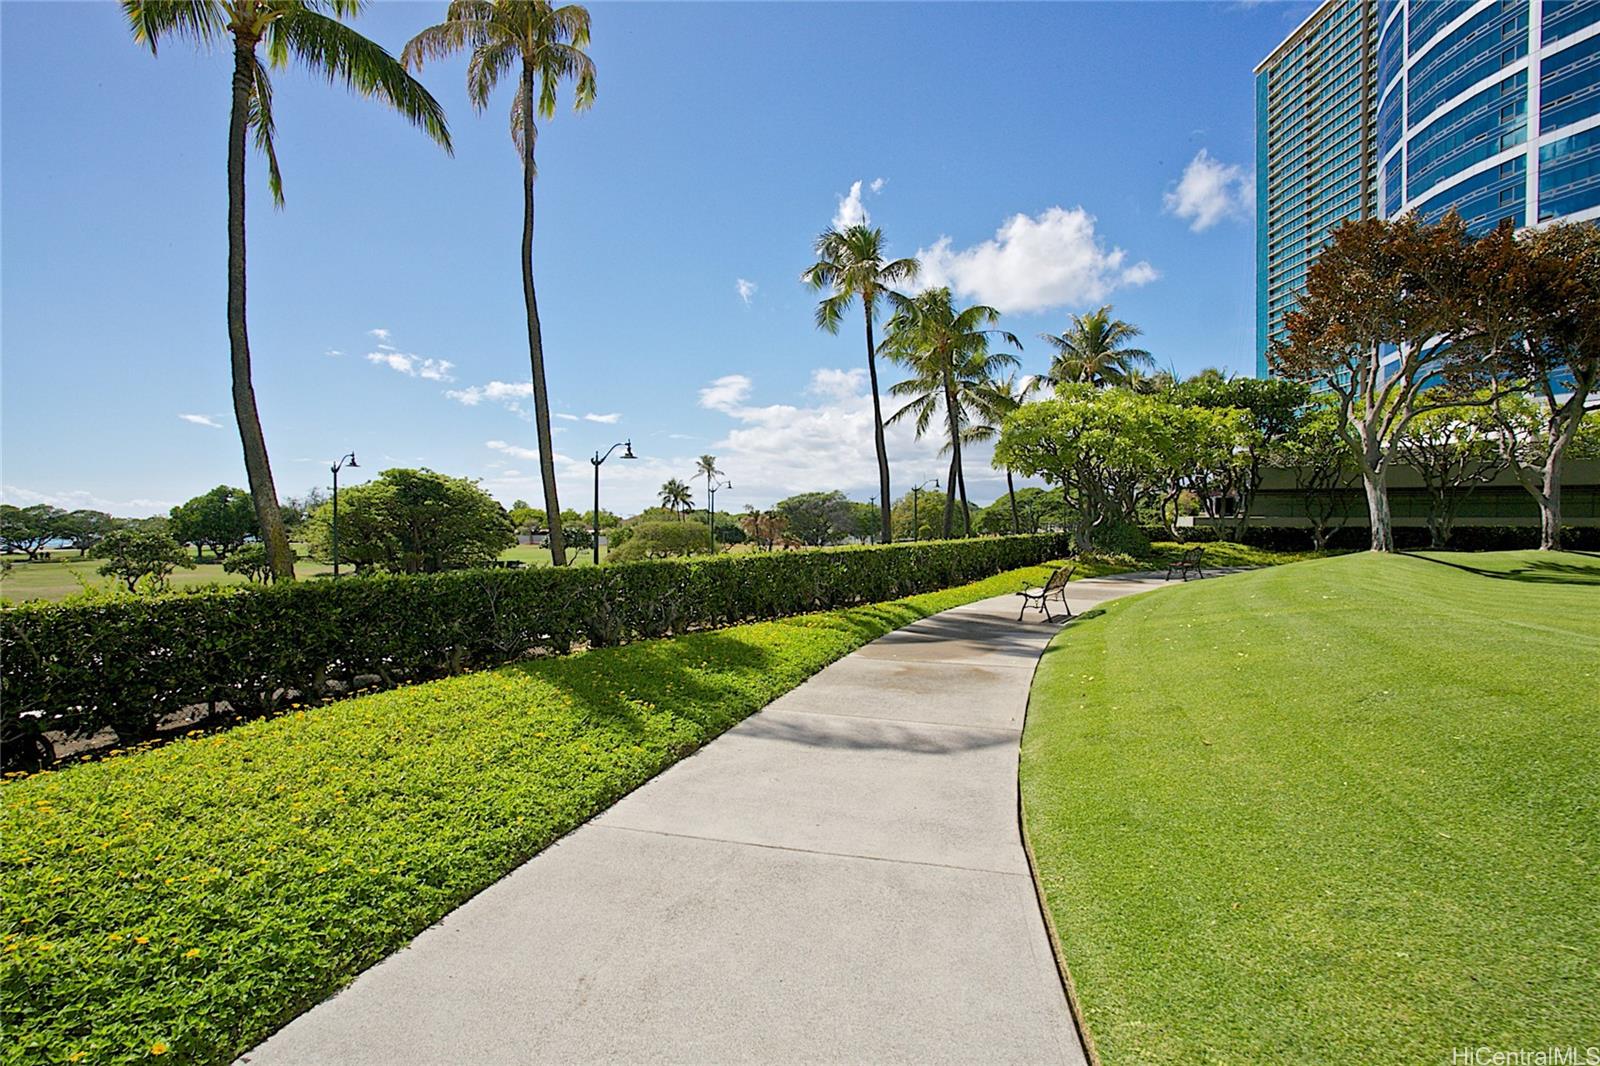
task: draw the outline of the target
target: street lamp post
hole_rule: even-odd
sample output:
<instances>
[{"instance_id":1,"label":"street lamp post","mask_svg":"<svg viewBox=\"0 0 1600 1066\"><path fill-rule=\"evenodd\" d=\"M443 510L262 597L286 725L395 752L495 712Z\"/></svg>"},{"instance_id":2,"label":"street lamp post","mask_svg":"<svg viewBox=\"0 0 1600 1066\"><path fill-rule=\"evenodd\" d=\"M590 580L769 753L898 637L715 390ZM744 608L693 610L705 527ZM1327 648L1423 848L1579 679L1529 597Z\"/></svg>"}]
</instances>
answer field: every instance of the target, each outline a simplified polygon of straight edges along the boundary
<instances>
[{"instance_id":1,"label":"street lamp post","mask_svg":"<svg viewBox=\"0 0 1600 1066\"><path fill-rule=\"evenodd\" d=\"M715 554L717 550L715 534L715 496L718 491L733 488L731 481L720 481L708 475L707 482L708 512L711 553Z\"/></svg>"},{"instance_id":2,"label":"street lamp post","mask_svg":"<svg viewBox=\"0 0 1600 1066\"><path fill-rule=\"evenodd\" d=\"M876 495L869 495L869 508L875 512L874 519L874 528L881 528L881 520L878 514L877 499ZM874 535L869 532L868 537L869 544L876 543Z\"/></svg>"},{"instance_id":3,"label":"street lamp post","mask_svg":"<svg viewBox=\"0 0 1600 1066\"><path fill-rule=\"evenodd\" d=\"M913 541L917 541L920 536L920 526L918 518L918 505L920 492L925 490L930 484L936 489L940 487L938 479L934 478L910 489L913 499Z\"/></svg>"},{"instance_id":4,"label":"street lamp post","mask_svg":"<svg viewBox=\"0 0 1600 1066\"><path fill-rule=\"evenodd\" d=\"M600 561L598 541L599 537L600 503L600 467L611 455L617 447L624 447L625 451L621 459L631 460L636 458L631 449L631 440L613 444L603 455L597 450L591 460L594 470L594 500L592 542L592 557L594 565L598 565Z\"/></svg>"},{"instance_id":5,"label":"street lamp post","mask_svg":"<svg viewBox=\"0 0 1600 1066\"><path fill-rule=\"evenodd\" d=\"M333 576L337 580L340 566L338 544L338 474L343 467L359 468L353 450L331 466L333 483L332 496L331 544Z\"/></svg>"}]
</instances>

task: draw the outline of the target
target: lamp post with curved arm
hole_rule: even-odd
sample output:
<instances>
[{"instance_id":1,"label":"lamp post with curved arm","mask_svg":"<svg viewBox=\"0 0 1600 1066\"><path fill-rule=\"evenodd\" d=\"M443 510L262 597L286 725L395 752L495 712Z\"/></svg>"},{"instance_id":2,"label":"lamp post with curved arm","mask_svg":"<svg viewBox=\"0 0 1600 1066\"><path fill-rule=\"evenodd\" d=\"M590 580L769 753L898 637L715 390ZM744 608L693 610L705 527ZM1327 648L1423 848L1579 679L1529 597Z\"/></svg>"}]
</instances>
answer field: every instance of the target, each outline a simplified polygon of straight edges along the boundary
<instances>
[{"instance_id":1,"label":"lamp post with curved arm","mask_svg":"<svg viewBox=\"0 0 1600 1066\"><path fill-rule=\"evenodd\" d=\"M920 540L920 526L918 518L918 505L920 492L925 490L930 485L936 489L940 487L938 478L934 478L914 487L910 490L913 497L913 541Z\"/></svg>"},{"instance_id":2,"label":"lamp post with curved arm","mask_svg":"<svg viewBox=\"0 0 1600 1066\"><path fill-rule=\"evenodd\" d=\"M332 494L331 544L333 578L337 579L340 571L340 565L338 543L338 472L343 468L359 468L353 450L331 466L333 483Z\"/></svg>"},{"instance_id":3,"label":"lamp post with curved arm","mask_svg":"<svg viewBox=\"0 0 1600 1066\"><path fill-rule=\"evenodd\" d=\"M719 490L734 488L730 480L721 480L708 476L707 481L708 511L708 524L710 531L710 539L711 553L715 554L717 550L717 544L715 534L715 496Z\"/></svg>"},{"instance_id":4,"label":"lamp post with curved arm","mask_svg":"<svg viewBox=\"0 0 1600 1066\"><path fill-rule=\"evenodd\" d=\"M600 493L600 467L619 446L626 449L620 459L631 460L637 458L631 450L631 439L613 444L603 455L597 450L591 460L594 470L594 498L592 544L592 561L597 566L600 562L599 547Z\"/></svg>"}]
</instances>

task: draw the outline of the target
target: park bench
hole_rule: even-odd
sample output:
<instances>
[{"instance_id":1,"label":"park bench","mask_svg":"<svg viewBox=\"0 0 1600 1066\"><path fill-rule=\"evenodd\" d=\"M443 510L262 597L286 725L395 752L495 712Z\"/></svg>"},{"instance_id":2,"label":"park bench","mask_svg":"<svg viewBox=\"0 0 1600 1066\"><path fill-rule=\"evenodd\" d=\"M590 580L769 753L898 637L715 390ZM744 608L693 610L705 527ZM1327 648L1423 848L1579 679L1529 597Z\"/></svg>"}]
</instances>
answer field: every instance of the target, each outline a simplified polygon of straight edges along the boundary
<instances>
[{"instance_id":1,"label":"park bench","mask_svg":"<svg viewBox=\"0 0 1600 1066\"><path fill-rule=\"evenodd\" d=\"M1178 560L1171 564L1166 572L1165 579L1170 581L1175 571L1187 582L1191 573L1203 579L1205 575L1202 566L1203 546L1196 546L1185 550Z\"/></svg>"},{"instance_id":2,"label":"park bench","mask_svg":"<svg viewBox=\"0 0 1600 1066\"><path fill-rule=\"evenodd\" d=\"M1066 587L1076 567L1076 563L1067 567L1059 568L1052 573L1042 587L1025 589L1018 593L1024 600L1022 607L1019 611L1018 621L1022 620L1027 609L1032 606L1044 611L1049 622L1055 621L1047 602L1052 598L1058 598L1066 613L1066 619L1070 620L1073 616L1066 597Z\"/></svg>"}]
</instances>

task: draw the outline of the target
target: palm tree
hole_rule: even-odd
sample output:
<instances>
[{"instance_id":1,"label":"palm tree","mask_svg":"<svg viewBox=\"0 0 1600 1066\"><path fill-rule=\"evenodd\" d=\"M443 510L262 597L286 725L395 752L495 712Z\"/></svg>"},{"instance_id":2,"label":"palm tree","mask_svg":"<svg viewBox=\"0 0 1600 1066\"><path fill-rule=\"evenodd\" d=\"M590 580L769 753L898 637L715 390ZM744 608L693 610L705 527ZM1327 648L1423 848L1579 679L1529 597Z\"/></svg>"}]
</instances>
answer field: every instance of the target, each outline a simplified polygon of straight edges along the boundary
<instances>
[{"instance_id":1,"label":"palm tree","mask_svg":"<svg viewBox=\"0 0 1600 1066\"><path fill-rule=\"evenodd\" d=\"M677 513L681 521L685 512L692 509L693 505L691 491L687 484L673 477L663 484L659 492L659 497L662 507L670 509Z\"/></svg>"},{"instance_id":2,"label":"palm tree","mask_svg":"<svg viewBox=\"0 0 1600 1066\"><path fill-rule=\"evenodd\" d=\"M943 529L946 538L952 533L954 501L959 490L966 534L971 533L971 517L964 479L961 448L966 429L978 407L978 390L988 383L995 369L1017 366L1018 358L1008 353L989 352L990 335L997 335L1020 349L1020 341L1010 332L989 328L1001 317L995 308L979 304L957 312L948 288L939 288L912 297L892 296L895 309L882 350L886 356L908 367L914 376L891 387L890 392L908 400L888 421L895 422L914 415L917 436L925 435L937 415L944 421L951 455Z\"/></svg>"},{"instance_id":3,"label":"palm tree","mask_svg":"<svg viewBox=\"0 0 1600 1066\"><path fill-rule=\"evenodd\" d=\"M247 0L123 0L122 7L135 41L156 52L163 38L178 38L206 48L231 39L233 54L227 169L228 195L228 282L227 311L233 401L255 513L276 580L293 580L294 558L283 523L253 389L246 314L245 157L247 132L266 159L269 190L277 207L283 205L282 183L274 146L275 129L268 66L282 69L293 59L356 92L387 103L449 151L450 139L441 105L386 51L337 19L358 14L365 5L359 0L275 0L269 4ZM265 43L265 63L257 52Z\"/></svg>"},{"instance_id":4,"label":"palm tree","mask_svg":"<svg viewBox=\"0 0 1600 1066\"><path fill-rule=\"evenodd\" d=\"M522 163L523 191L522 270L538 449L553 566L566 565L557 489L542 336L533 272L533 255L536 118L553 118L562 81L575 81L574 112L591 106L596 93L595 65L585 51L590 41L590 17L587 9L575 3L558 7L546 0L451 0L444 22L421 31L405 47L401 56L407 67L420 68L426 60L442 58L464 49L472 50L467 69L467 89L476 110L483 111L496 84L520 63L518 88L510 109L511 136Z\"/></svg>"},{"instance_id":5,"label":"palm tree","mask_svg":"<svg viewBox=\"0 0 1600 1066\"><path fill-rule=\"evenodd\" d=\"M1040 387L1040 379L1034 375L1020 378L1014 371L1004 378L991 377L985 382L978 384L973 391L973 405L979 420L968 426L966 432L966 442L973 443L990 440L999 435L1004 417L1022 406L1030 395ZM1004 466L1012 519L1012 533L1020 532L1020 519L1012 469Z\"/></svg>"},{"instance_id":6,"label":"palm tree","mask_svg":"<svg viewBox=\"0 0 1600 1066\"><path fill-rule=\"evenodd\" d=\"M1073 316L1068 329L1061 334L1040 334L1055 350L1050 368L1041 377L1044 383L1053 386L1070 382L1090 383L1103 386L1122 384L1132 370L1154 365L1154 359L1148 351L1130 346L1131 341L1143 333L1137 326L1111 317L1111 305L1106 305L1089 314Z\"/></svg>"},{"instance_id":7,"label":"palm tree","mask_svg":"<svg viewBox=\"0 0 1600 1066\"><path fill-rule=\"evenodd\" d=\"M816 239L815 250L818 260L802 274L802 280L814 289L831 288L830 294L819 302L815 315L817 327L837 334L846 308L859 298L865 318L867 360L873 407L875 445L879 471L880 499L890 500L890 478L875 358L874 323L878 301L894 293L894 286L916 279L920 266L914 257L885 261L883 231L860 224L843 229L828 229ZM892 529L888 507L882 509L881 543L892 542Z\"/></svg>"}]
</instances>

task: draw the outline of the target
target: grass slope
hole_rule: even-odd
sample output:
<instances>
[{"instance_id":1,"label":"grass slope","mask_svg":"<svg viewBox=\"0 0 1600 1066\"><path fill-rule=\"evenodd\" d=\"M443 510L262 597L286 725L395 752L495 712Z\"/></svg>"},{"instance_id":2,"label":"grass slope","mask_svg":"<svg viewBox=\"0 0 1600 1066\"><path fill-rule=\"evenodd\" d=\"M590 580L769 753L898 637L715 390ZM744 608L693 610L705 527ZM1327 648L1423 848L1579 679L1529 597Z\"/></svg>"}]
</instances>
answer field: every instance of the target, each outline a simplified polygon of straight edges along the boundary
<instances>
[{"instance_id":1,"label":"grass slope","mask_svg":"<svg viewBox=\"0 0 1600 1066\"><path fill-rule=\"evenodd\" d=\"M2 1062L142 1061L155 1052L186 1062L227 1062L572 828L826 665L873 638L932 612L1044 581L1049 569L1037 566L959 588L884 604L629 645L442 680L321 707L148 751L11 782L0 791L0 873L5 880L0 939L0 1008L6 1024Z\"/></svg>"},{"instance_id":2,"label":"grass slope","mask_svg":"<svg viewBox=\"0 0 1600 1066\"><path fill-rule=\"evenodd\" d=\"M1035 680L1020 766L1027 827L1054 922L1093 1036L1104 1062L1447 1061L1455 1046L1519 1048L1594 1044L1600 1031L1600 585L1600 557L1521 553L1348 556L1201 582L1114 604L1053 641Z\"/></svg>"}]
</instances>

